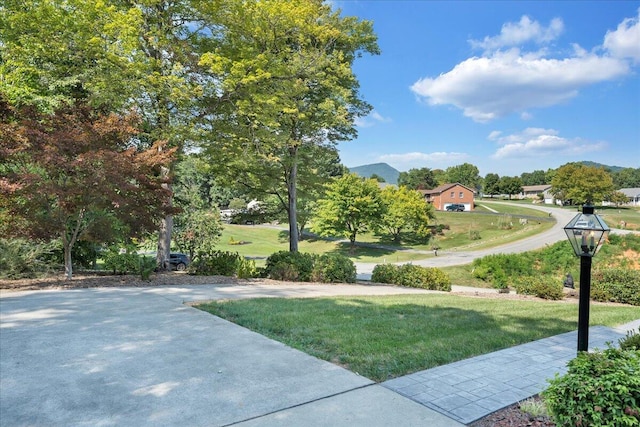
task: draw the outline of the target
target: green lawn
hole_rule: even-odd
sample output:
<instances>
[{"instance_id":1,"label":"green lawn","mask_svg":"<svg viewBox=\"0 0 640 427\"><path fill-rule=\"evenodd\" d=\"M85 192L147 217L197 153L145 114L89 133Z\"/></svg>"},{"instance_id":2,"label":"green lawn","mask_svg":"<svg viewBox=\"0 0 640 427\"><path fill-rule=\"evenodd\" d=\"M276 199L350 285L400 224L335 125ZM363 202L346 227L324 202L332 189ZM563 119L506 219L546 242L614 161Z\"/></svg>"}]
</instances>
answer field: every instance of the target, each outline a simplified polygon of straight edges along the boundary
<instances>
[{"instance_id":1,"label":"green lawn","mask_svg":"<svg viewBox=\"0 0 640 427\"><path fill-rule=\"evenodd\" d=\"M431 251L435 244L442 250L458 249L465 250L478 250L500 245L528 237L541 232L553 226L554 222L547 217L539 216L539 212L525 207L504 206L505 211L498 214L443 212L436 212L437 217L432 225L446 225L449 229L444 231L444 235L438 235L426 241L417 239L409 234L405 234L403 242L399 245L381 236L368 233L358 235L357 242L380 246L378 247L359 246L353 252L348 244L320 238L306 238L299 243L299 251L319 254L333 252L338 252L348 256L355 261L375 263L412 261L432 256ZM217 246L218 250L238 252L242 256L264 258L279 250L288 250L288 232L283 228L255 225L235 225L229 224L224 227L221 239ZM537 216L540 220L532 220L525 226L519 225L518 218L523 215Z\"/></svg>"},{"instance_id":2,"label":"green lawn","mask_svg":"<svg viewBox=\"0 0 640 427\"><path fill-rule=\"evenodd\" d=\"M319 358L336 363L375 381L380 381L577 329L578 305L564 302L519 301L494 299L479 299L439 294L417 295L374 297L350 297L303 299L261 299L213 302L196 306L201 309L222 317ZM591 324L612 326L638 319L638 307L612 306L591 304Z\"/></svg>"}]
</instances>

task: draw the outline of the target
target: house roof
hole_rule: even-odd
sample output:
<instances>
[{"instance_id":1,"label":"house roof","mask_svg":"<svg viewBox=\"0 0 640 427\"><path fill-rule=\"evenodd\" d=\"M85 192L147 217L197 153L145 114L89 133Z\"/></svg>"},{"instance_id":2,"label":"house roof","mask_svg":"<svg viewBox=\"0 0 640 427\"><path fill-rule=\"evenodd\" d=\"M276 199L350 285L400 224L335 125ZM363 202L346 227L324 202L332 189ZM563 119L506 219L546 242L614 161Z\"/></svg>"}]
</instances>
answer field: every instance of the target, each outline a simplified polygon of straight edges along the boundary
<instances>
[{"instance_id":1,"label":"house roof","mask_svg":"<svg viewBox=\"0 0 640 427\"><path fill-rule=\"evenodd\" d=\"M456 186L460 186L475 194L475 190L472 189L459 183L447 183L430 190L420 190L421 193L425 195L429 194L430 195L436 194L440 194Z\"/></svg>"},{"instance_id":2,"label":"house roof","mask_svg":"<svg viewBox=\"0 0 640 427\"><path fill-rule=\"evenodd\" d=\"M623 188L619 190L618 191L624 194L628 197L636 197L640 196L640 188Z\"/></svg>"},{"instance_id":3,"label":"house roof","mask_svg":"<svg viewBox=\"0 0 640 427\"><path fill-rule=\"evenodd\" d=\"M551 188L552 186L548 184L544 184L546 185L539 185L523 186L523 192L542 192L547 190Z\"/></svg>"}]
</instances>

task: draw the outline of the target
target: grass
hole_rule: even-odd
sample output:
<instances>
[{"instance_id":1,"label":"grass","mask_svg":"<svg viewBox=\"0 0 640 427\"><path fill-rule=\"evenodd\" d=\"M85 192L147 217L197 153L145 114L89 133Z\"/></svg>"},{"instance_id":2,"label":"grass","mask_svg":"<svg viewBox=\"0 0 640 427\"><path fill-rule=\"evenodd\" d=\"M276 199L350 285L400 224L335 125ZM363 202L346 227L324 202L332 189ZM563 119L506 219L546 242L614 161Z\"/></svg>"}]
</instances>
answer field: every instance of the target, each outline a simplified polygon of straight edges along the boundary
<instances>
[{"instance_id":1,"label":"grass","mask_svg":"<svg viewBox=\"0 0 640 427\"><path fill-rule=\"evenodd\" d=\"M380 247L358 246L354 252L347 243L321 238L306 238L299 243L299 251L319 254L337 252L348 256L355 261L374 263L415 261L432 255L431 250L435 244L442 250L460 249L465 250L475 250L489 248L522 239L549 229L554 223L546 218L539 216L537 211L524 207L504 206L505 210L504 214L437 212L437 218L433 225L444 224L449 226L442 236L436 236L426 240L420 240L408 233L403 235L403 243L399 245L378 235L367 233L358 235L357 242ZM238 225L227 224L224 228L220 241L217 246L218 250L237 252L242 256L258 258L265 258L276 251L288 250L288 234L286 229L266 226ZM522 216L537 216L541 220L530 220L526 226L519 225L517 219ZM475 232L481 237L475 240L470 237Z\"/></svg>"},{"instance_id":2,"label":"grass","mask_svg":"<svg viewBox=\"0 0 640 427\"><path fill-rule=\"evenodd\" d=\"M211 302L197 307L325 360L338 364L375 381L381 381L569 331L575 330L578 306L562 302L550 302L479 299L439 294L372 297L347 297L304 299L261 299ZM611 326L628 322L638 317L638 307L591 305L591 324Z\"/></svg>"}]
</instances>

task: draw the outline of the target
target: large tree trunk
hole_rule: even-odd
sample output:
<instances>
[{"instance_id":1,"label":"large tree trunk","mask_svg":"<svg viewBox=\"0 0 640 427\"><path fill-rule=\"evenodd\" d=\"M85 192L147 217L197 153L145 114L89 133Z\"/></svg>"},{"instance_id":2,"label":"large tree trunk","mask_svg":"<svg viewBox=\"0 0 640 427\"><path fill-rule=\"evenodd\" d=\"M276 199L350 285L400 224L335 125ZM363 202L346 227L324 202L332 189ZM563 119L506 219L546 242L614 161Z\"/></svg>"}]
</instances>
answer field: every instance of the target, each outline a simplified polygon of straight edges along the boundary
<instances>
[{"instance_id":1,"label":"large tree trunk","mask_svg":"<svg viewBox=\"0 0 640 427\"><path fill-rule=\"evenodd\" d=\"M297 219L297 192L296 188L298 160L297 151L297 145L290 148L291 161L292 161L290 174L288 183L288 199L289 239L289 246L290 252L298 252L298 247L299 237Z\"/></svg>"},{"instance_id":2,"label":"large tree trunk","mask_svg":"<svg viewBox=\"0 0 640 427\"><path fill-rule=\"evenodd\" d=\"M170 256L173 225L173 215L166 215L161 221L158 236L158 240L156 260L158 267L161 271L168 271L171 267L169 263ZM169 175L171 169L164 167L161 170L161 175L165 177ZM165 204L166 207L171 208L172 206L173 198L170 194ZM161 186L171 192L171 184L166 183Z\"/></svg>"},{"instance_id":3,"label":"large tree trunk","mask_svg":"<svg viewBox=\"0 0 640 427\"><path fill-rule=\"evenodd\" d=\"M69 244L68 239L65 238L63 244L64 260L65 276L66 280L71 280L73 274L72 261L71 252L72 246Z\"/></svg>"}]
</instances>

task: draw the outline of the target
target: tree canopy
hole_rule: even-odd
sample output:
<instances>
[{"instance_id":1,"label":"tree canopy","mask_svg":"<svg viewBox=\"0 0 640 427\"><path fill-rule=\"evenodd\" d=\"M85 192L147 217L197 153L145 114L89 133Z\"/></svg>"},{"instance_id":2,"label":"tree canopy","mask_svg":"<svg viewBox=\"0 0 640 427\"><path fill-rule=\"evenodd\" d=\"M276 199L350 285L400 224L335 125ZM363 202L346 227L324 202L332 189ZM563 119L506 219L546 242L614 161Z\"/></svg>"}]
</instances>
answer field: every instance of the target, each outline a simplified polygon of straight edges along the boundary
<instances>
[{"instance_id":1,"label":"tree canopy","mask_svg":"<svg viewBox=\"0 0 640 427\"><path fill-rule=\"evenodd\" d=\"M353 251L356 240L358 234L375 228L375 223L382 215L384 211L384 204L380 196L380 191L377 181L369 179L363 179L355 174L346 174L328 184L325 198L318 201L318 205L312 227L312 231L322 236L342 236L349 239Z\"/></svg>"},{"instance_id":2,"label":"tree canopy","mask_svg":"<svg viewBox=\"0 0 640 427\"><path fill-rule=\"evenodd\" d=\"M1 230L8 236L24 236L42 239L61 238L65 257L65 271L68 278L72 276L71 250L78 240L110 241L119 227L125 227L129 238L156 228L160 216L169 213L163 201L169 196L163 185L166 181L160 174L160 168L172 161L175 150L162 150L160 142L145 150L138 150L130 144L139 122L136 117L97 113L87 106L67 107L56 111L54 115L43 115L30 107L17 112L4 103L0 105L0 195L0 211L7 213L8 221Z\"/></svg>"},{"instance_id":3,"label":"tree canopy","mask_svg":"<svg viewBox=\"0 0 640 427\"><path fill-rule=\"evenodd\" d=\"M559 168L558 168L551 182L552 187L551 192L556 198L565 201L572 201L573 204L581 204L589 202L594 203L600 202L607 199L612 193L614 189L613 181L611 176L608 172L601 168L575 163L569 163Z\"/></svg>"},{"instance_id":4,"label":"tree canopy","mask_svg":"<svg viewBox=\"0 0 640 427\"><path fill-rule=\"evenodd\" d=\"M425 167L423 168L413 168L406 172L400 172L398 180L398 186L404 186L410 189L417 190L423 190L432 189L438 186L439 184L436 178L434 171Z\"/></svg>"}]
</instances>

